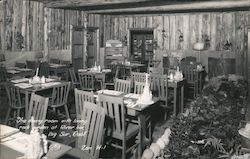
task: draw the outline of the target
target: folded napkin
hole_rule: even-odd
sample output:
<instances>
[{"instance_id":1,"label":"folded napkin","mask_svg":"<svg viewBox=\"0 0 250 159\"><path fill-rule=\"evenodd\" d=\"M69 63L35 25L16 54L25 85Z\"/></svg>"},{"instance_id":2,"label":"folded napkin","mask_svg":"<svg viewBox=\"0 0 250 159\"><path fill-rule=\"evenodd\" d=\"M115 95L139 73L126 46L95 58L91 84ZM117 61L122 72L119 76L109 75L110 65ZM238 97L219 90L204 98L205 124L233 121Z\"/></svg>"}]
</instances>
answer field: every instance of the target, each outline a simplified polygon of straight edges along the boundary
<instances>
[{"instance_id":1,"label":"folded napkin","mask_svg":"<svg viewBox=\"0 0 250 159\"><path fill-rule=\"evenodd\" d=\"M112 90L100 90L96 92L99 93L103 93L101 94L111 95L118 96L122 94L123 92Z\"/></svg>"},{"instance_id":2,"label":"folded napkin","mask_svg":"<svg viewBox=\"0 0 250 159\"><path fill-rule=\"evenodd\" d=\"M24 88L22 89L33 87L33 85L28 83L18 83L14 85L18 87L20 88Z\"/></svg>"},{"instance_id":3,"label":"folded napkin","mask_svg":"<svg viewBox=\"0 0 250 159\"><path fill-rule=\"evenodd\" d=\"M43 87L51 87L52 86L61 84L61 82L49 82L51 83L46 83L40 85Z\"/></svg>"},{"instance_id":4,"label":"folded napkin","mask_svg":"<svg viewBox=\"0 0 250 159\"><path fill-rule=\"evenodd\" d=\"M19 69L15 69L19 71L24 71L24 72L28 71L32 71L32 69L26 68L17 68Z\"/></svg>"},{"instance_id":5,"label":"folded napkin","mask_svg":"<svg viewBox=\"0 0 250 159\"><path fill-rule=\"evenodd\" d=\"M11 80L12 83L19 83L24 82L28 82L30 80L27 78L23 78L19 79Z\"/></svg>"},{"instance_id":6,"label":"folded napkin","mask_svg":"<svg viewBox=\"0 0 250 159\"><path fill-rule=\"evenodd\" d=\"M140 94L128 93L130 94L127 94L123 97L128 98L132 98L137 99L142 95Z\"/></svg>"},{"instance_id":7,"label":"folded napkin","mask_svg":"<svg viewBox=\"0 0 250 159\"><path fill-rule=\"evenodd\" d=\"M7 70L7 73L13 74L20 73L20 71L12 70Z\"/></svg>"}]
</instances>

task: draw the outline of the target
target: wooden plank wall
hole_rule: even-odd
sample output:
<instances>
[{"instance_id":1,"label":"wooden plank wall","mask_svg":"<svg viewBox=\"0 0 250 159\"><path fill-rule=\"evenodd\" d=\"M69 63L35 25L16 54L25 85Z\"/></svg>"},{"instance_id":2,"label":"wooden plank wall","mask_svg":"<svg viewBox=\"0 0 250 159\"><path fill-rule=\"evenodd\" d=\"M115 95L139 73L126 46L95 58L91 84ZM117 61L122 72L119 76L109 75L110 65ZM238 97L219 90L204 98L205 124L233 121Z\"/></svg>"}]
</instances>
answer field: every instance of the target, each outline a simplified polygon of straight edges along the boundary
<instances>
[{"instance_id":1,"label":"wooden plank wall","mask_svg":"<svg viewBox=\"0 0 250 159\"><path fill-rule=\"evenodd\" d=\"M97 15L91 14L87 15L88 26L100 27L100 46L102 47L107 40L112 39L117 39L123 41L125 37L128 37L128 28L155 28L154 35L158 45L158 50L192 50L193 43L206 37L209 42L209 46L208 51L224 51L227 43L232 44L229 51L235 53L236 61L236 72L242 75L245 70L242 65L246 57L245 50L246 37L245 29L247 25L250 25L250 11L237 11L233 12L220 12L198 13L164 14L132 15ZM1 31L0 49L7 51L29 51L44 50L46 43L43 37L49 36L48 46L50 50L70 50L70 25L83 25L85 12L79 11L56 9L45 9L42 3L25 0L7 0L0 3L0 17L0 33ZM44 21L46 18L48 21L46 30L44 27ZM181 38L183 35L183 41Z\"/></svg>"},{"instance_id":2,"label":"wooden plank wall","mask_svg":"<svg viewBox=\"0 0 250 159\"><path fill-rule=\"evenodd\" d=\"M1 36L1 44L0 49L8 51L19 51L44 50L44 35L47 34L49 39L49 49L56 50L63 50L70 49L70 25L83 25L84 19L83 17L85 13L82 11L78 11L58 9L49 9L44 7L43 3L35 2L27 0L9 0L0 3L0 31L2 31ZM99 15L88 15L88 21L90 21L91 26L101 26L100 22ZM44 28L44 24L45 16L48 21L47 25L47 29ZM1 7L3 3L3 10ZM48 32L44 32L45 29Z\"/></svg>"},{"instance_id":3,"label":"wooden plank wall","mask_svg":"<svg viewBox=\"0 0 250 159\"><path fill-rule=\"evenodd\" d=\"M103 35L99 35L103 38L102 42L105 42L106 40L113 39L123 40L127 34L129 28L154 28L154 36L157 41L158 47L157 49L162 50L192 50L194 43L198 41L203 39L207 39L209 46L207 49L209 51L223 51L227 50L231 52L234 52L237 59L236 66L236 72L240 74L244 73L243 65L246 47L245 44L246 37L245 29L247 25L250 25L250 11L237 11L233 12L190 13L170 14L148 15L105 15L101 18L103 21L102 25L103 31ZM230 47L226 47L228 43ZM183 36L183 41L181 37L181 36Z\"/></svg>"},{"instance_id":4,"label":"wooden plank wall","mask_svg":"<svg viewBox=\"0 0 250 159\"><path fill-rule=\"evenodd\" d=\"M207 36L210 41L210 46L209 50L219 51L224 50L223 48L227 41L232 44L232 50L239 51L243 49L244 32L244 28L249 24L250 11L240 11L238 12L232 12L204 13L172 14L150 15L106 15L101 18L104 21L103 26L105 31L103 36L105 41L109 39L115 39L122 40L127 33L128 28L156 28L156 33L155 38L158 42L158 46L160 49L171 50L181 50L192 49L194 43L199 40L203 37ZM183 35L183 41L179 39L181 34Z\"/></svg>"}]
</instances>

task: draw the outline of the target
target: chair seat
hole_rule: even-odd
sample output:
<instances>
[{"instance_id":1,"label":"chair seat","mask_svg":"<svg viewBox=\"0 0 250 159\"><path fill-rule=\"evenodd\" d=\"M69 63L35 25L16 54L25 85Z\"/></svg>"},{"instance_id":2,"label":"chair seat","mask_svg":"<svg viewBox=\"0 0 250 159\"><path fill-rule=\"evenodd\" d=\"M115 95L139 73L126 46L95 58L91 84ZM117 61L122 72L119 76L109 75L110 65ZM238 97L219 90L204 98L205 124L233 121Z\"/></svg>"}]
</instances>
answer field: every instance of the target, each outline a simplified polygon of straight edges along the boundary
<instances>
[{"instance_id":1,"label":"chair seat","mask_svg":"<svg viewBox=\"0 0 250 159\"><path fill-rule=\"evenodd\" d=\"M125 135L126 139L129 139L134 136L139 132L139 128L138 124L129 123L127 127L126 136ZM116 138L122 140L123 137L121 133L114 132L112 135L113 138Z\"/></svg>"}]
</instances>

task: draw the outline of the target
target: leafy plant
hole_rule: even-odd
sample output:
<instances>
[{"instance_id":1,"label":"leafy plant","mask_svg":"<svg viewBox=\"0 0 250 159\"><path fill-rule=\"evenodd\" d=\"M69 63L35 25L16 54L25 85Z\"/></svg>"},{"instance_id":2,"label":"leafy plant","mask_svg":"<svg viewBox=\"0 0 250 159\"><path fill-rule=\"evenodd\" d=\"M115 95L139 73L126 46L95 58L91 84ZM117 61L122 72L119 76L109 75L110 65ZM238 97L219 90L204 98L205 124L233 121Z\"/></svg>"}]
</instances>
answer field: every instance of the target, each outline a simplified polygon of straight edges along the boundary
<instances>
[{"instance_id":1,"label":"leafy plant","mask_svg":"<svg viewBox=\"0 0 250 159\"><path fill-rule=\"evenodd\" d=\"M217 138L213 136L210 138L205 139L205 143L204 148L208 146L209 145L210 145L218 151L222 153L226 153L226 151L223 146L224 145L221 141L221 139L217 139Z\"/></svg>"}]
</instances>

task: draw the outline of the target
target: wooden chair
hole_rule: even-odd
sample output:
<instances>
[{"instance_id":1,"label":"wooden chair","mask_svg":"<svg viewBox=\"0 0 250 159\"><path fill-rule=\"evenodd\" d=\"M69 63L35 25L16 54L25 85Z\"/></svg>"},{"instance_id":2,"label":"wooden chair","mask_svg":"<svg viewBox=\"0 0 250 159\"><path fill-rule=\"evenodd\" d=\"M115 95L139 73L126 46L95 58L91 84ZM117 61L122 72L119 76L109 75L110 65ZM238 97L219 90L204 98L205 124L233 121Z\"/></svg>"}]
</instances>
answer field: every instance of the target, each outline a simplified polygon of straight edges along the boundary
<instances>
[{"instance_id":1,"label":"wooden chair","mask_svg":"<svg viewBox=\"0 0 250 159\"><path fill-rule=\"evenodd\" d=\"M131 81L130 80L126 80L118 79L118 77L115 81L115 83L114 90L119 91L126 93L130 93L131 89Z\"/></svg>"},{"instance_id":2,"label":"wooden chair","mask_svg":"<svg viewBox=\"0 0 250 159\"><path fill-rule=\"evenodd\" d=\"M32 93L29 105L27 117L27 120L30 120L32 116L33 118L34 116L34 120L39 121L44 121L42 122L35 122L36 126L44 126L45 121L47 113L48 104L49 100L50 99L36 94L34 93ZM26 133L28 133L28 129L27 128ZM43 130L40 130L40 132L43 132ZM31 123L26 123L29 124Z\"/></svg>"},{"instance_id":3,"label":"wooden chair","mask_svg":"<svg viewBox=\"0 0 250 159\"><path fill-rule=\"evenodd\" d=\"M154 74L163 75L164 73L164 69L162 68L149 67L149 71L148 69L149 73L150 74Z\"/></svg>"},{"instance_id":4,"label":"wooden chair","mask_svg":"<svg viewBox=\"0 0 250 159\"><path fill-rule=\"evenodd\" d=\"M48 77L49 75L49 66L48 62L42 62L44 63L40 63L39 70L39 76L43 76Z\"/></svg>"},{"instance_id":5,"label":"wooden chair","mask_svg":"<svg viewBox=\"0 0 250 159\"><path fill-rule=\"evenodd\" d=\"M75 98L76 114L76 118L79 119L80 119L81 115L82 111L83 113L84 102L86 101L88 102L95 103L94 94L93 92L83 91L84 90L79 90L75 88L74 90Z\"/></svg>"},{"instance_id":6,"label":"wooden chair","mask_svg":"<svg viewBox=\"0 0 250 159\"><path fill-rule=\"evenodd\" d=\"M25 63L21 63L17 62L15 63L15 67L24 68L26 68L26 64Z\"/></svg>"},{"instance_id":7,"label":"wooden chair","mask_svg":"<svg viewBox=\"0 0 250 159\"><path fill-rule=\"evenodd\" d=\"M54 86L52 92L52 96L49 102L49 106L50 108L51 106L56 113L56 108L63 107L64 107L66 113L66 117L69 119L70 117L67 105L67 101L70 87L71 83L70 82L66 82L64 83L63 83L59 85Z\"/></svg>"},{"instance_id":8,"label":"wooden chair","mask_svg":"<svg viewBox=\"0 0 250 159\"><path fill-rule=\"evenodd\" d=\"M98 159L99 157L100 152L100 148L98 148L102 143L103 134L105 117L105 112L104 108L101 108L95 104L90 102L85 101L83 104L84 104L80 119L88 122L84 123L79 123L78 125L79 127L83 127L85 129L79 129L77 130L79 134L83 134L83 133L87 132L87 135L83 136L78 136L76 142L76 148L72 149L68 154L71 156L77 156L81 158L86 155L83 153L88 153L91 157L92 158ZM87 146L92 148L89 150L84 150L86 151L81 150L83 145Z\"/></svg>"},{"instance_id":9,"label":"wooden chair","mask_svg":"<svg viewBox=\"0 0 250 159\"><path fill-rule=\"evenodd\" d=\"M145 73L137 72L131 72L131 78L133 82L137 81L138 82L145 82L146 78L146 74Z\"/></svg>"},{"instance_id":10,"label":"wooden chair","mask_svg":"<svg viewBox=\"0 0 250 159\"><path fill-rule=\"evenodd\" d=\"M58 59L52 58L48 61L51 63L56 64L60 64L60 60Z\"/></svg>"},{"instance_id":11,"label":"wooden chair","mask_svg":"<svg viewBox=\"0 0 250 159\"><path fill-rule=\"evenodd\" d=\"M69 66L70 65L70 61L62 60L60 60L60 64L67 65Z\"/></svg>"},{"instance_id":12,"label":"wooden chair","mask_svg":"<svg viewBox=\"0 0 250 159\"><path fill-rule=\"evenodd\" d=\"M134 84L134 93L137 94L142 94L143 93L144 85L145 87L145 82L139 82L135 81Z\"/></svg>"},{"instance_id":13,"label":"wooden chair","mask_svg":"<svg viewBox=\"0 0 250 159\"><path fill-rule=\"evenodd\" d=\"M27 68L31 69L36 70L36 69L38 66L37 62L35 61L31 61L27 60L26 63Z\"/></svg>"},{"instance_id":14,"label":"wooden chair","mask_svg":"<svg viewBox=\"0 0 250 159\"><path fill-rule=\"evenodd\" d=\"M95 84L94 86L95 82L95 78L94 74L86 72L80 72L78 73L79 79L81 90L92 91L96 90L95 89Z\"/></svg>"},{"instance_id":15,"label":"wooden chair","mask_svg":"<svg viewBox=\"0 0 250 159\"><path fill-rule=\"evenodd\" d=\"M127 79L130 77L132 69L131 67L123 65L117 65L116 73L115 76L116 78Z\"/></svg>"},{"instance_id":16,"label":"wooden chair","mask_svg":"<svg viewBox=\"0 0 250 159\"><path fill-rule=\"evenodd\" d=\"M193 97L197 97L196 96L198 92L198 77L196 69L196 65L192 65L188 64L187 65L183 65L181 66L181 70L183 74L185 79L186 79L188 88L193 90Z\"/></svg>"},{"instance_id":17,"label":"wooden chair","mask_svg":"<svg viewBox=\"0 0 250 159\"><path fill-rule=\"evenodd\" d=\"M106 114L112 122L112 134L108 134L109 137L111 137L111 146L113 146L117 148L122 150L122 159L126 159L127 157L126 156L128 152L132 152L134 149L139 148L141 141L136 141L136 137L141 134L140 133L140 125L131 123L127 121L126 122L127 110L125 106L124 107L124 102L122 97L118 97L110 96L102 94L99 94L99 103L101 107L105 109ZM129 144L131 144L132 145L127 145L129 140L135 142ZM121 144L117 144L116 140L121 141Z\"/></svg>"},{"instance_id":18,"label":"wooden chair","mask_svg":"<svg viewBox=\"0 0 250 159\"><path fill-rule=\"evenodd\" d=\"M70 78L73 88L78 88L80 86L80 82L78 80L76 76L75 72L76 71L72 68L69 69Z\"/></svg>"},{"instance_id":19,"label":"wooden chair","mask_svg":"<svg viewBox=\"0 0 250 159\"><path fill-rule=\"evenodd\" d=\"M168 104L171 99L174 99L172 98L171 97L168 90L168 80L167 76L166 78L164 77L162 77L160 78L156 81L157 93L160 100L160 104L164 109L165 111L164 116L164 120L168 119L167 118L167 113L169 106Z\"/></svg>"},{"instance_id":20,"label":"wooden chair","mask_svg":"<svg viewBox=\"0 0 250 159\"><path fill-rule=\"evenodd\" d=\"M8 81L7 72L6 68L1 66L0 67L0 75L1 73L0 78L0 89L5 88L6 82Z\"/></svg>"},{"instance_id":21,"label":"wooden chair","mask_svg":"<svg viewBox=\"0 0 250 159\"><path fill-rule=\"evenodd\" d=\"M9 105L5 121L6 126L7 125L10 118L11 112L11 111L15 111L17 112L13 114L13 118L11 118L15 120L13 121L16 121L17 117L21 117L21 110L23 110L25 109L25 105L21 98L20 89L9 83L6 85L4 86L6 86L6 90L8 98L8 105ZM22 117L26 116L24 114L26 113L23 113ZM16 122L15 126L17 127L18 125ZM24 110L23 112L25 112Z\"/></svg>"}]
</instances>

